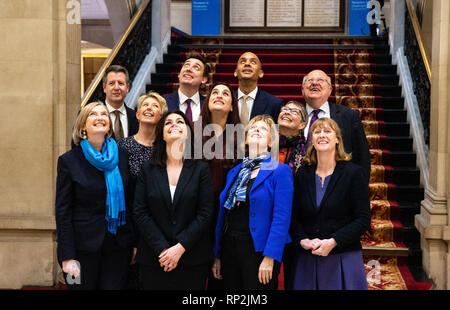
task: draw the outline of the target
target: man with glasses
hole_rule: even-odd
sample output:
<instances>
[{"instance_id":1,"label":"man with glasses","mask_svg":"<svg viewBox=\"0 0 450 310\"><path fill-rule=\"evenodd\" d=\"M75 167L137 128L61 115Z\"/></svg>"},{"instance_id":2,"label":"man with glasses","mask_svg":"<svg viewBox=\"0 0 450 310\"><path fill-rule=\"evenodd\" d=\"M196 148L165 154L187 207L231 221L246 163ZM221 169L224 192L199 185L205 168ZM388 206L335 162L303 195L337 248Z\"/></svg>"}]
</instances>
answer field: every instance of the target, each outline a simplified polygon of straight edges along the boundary
<instances>
[{"instance_id":1,"label":"man with glasses","mask_svg":"<svg viewBox=\"0 0 450 310\"><path fill-rule=\"evenodd\" d=\"M326 73L321 70L313 70L304 77L302 85L302 93L306 102L306 109L308 118L304 133L308 145L311 139L309 131L313 122L319 118L326 117L335 120L340 127L343 139L345 152L352 154L352 161L362 167L368 182L370 177L370 171L371 160L369 148L367 140L358 112L357 112L345 106L327 102L332 92L331 78Z\"/></svg>"}]
</instances>

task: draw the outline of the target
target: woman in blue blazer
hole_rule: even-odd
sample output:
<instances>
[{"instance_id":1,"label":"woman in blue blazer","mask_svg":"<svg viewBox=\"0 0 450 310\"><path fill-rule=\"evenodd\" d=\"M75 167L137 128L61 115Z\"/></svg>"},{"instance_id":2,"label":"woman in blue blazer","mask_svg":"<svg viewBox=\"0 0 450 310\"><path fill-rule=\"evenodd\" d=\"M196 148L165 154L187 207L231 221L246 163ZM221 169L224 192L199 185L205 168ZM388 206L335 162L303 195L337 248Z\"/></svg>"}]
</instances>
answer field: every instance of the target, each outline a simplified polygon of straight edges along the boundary
<instances>
[{"instance_id":1,"label":"woman in blue blazer","mask_svg":"<svg viewBox=\"0 0 450 310\"><path fill-rule=\"evenodd\" d=\"M111 136L112 132L108 110L100 101L87 104L80 112L75 123L73 134L74 147L58 158L55 209L57 233L57 248L58 260L66 277L69 289L122 289L126 283L128 270L132 255L132 248L135 243L135 236L131 218L129 189L128 160L126 152L119 150L115 141Z\"/></svg>"},{"instance_id":2,"label":"woman in blue blazer","mask_svg":"<svg viewBox=\"0 0 450 310\"><path fill-rule=\"evenodd\" d=\"M350 161L351 156L344 151L342 138L339 127L336 122L328 118L322 118L315 121L311 128L312 142L305 157L305 161L308 165L301 167L295 177L294 196L292 215L291 234L297 249L294 254L295 266L292 277L292 288L296 290L351 289L367 289L366 275L361 250L360 238L369 227L371 221L368 183L362 168Z\"/></svg>"},{"instance_id":3,"label":"woman in blue blazer","mask_svg":"<svg viewBox=\"0 0 450 310\"><path fill-rule=\"evenodd\" d=\"M212 269L215 278L224 280L224 289L276 289L277 279L280 269L280 264L285 244L291 241L288 233L291 215L293 188L293 178L291 170L288 165L278 163L268 153L271 142L278 137L278 133L271 135L275 126L270 116L261 115L254 118L248 124L246 136L246 144L248 148L248 157L244 158L243 162L228 172L226 185L220 196L220 208L216 228L214 249L215 259Z\"/></svg>"}]
</instances>

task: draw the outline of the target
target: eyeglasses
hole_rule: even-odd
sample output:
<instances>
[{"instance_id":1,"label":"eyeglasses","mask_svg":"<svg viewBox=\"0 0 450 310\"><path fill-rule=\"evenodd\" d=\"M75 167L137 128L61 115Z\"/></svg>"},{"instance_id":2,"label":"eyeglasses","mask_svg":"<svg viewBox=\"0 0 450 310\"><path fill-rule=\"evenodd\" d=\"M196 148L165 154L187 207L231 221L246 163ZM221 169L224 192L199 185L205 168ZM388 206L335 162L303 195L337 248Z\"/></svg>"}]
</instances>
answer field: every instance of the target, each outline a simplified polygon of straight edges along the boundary
<instances>
[{"instance_id":1,"label":"eyeglasses","mask_svg":"<svg viewBox=\"0 0 450 310\"><path fill-rule=\"evenodd\" d=\"M310 85L314 83L316 83L322 85L326 84L330 84L327 80L323 79L319 79L315 80L311 78L305 81L305 85Z\"/></svg>"},{"instance_id":2,"label":"eyeglasses","mask_svg":"<svg viewBox=\"0 0 450 310\"><path fill-rule=\"evenodd\" d=\"M285 106L283 107L282 107L280 111L282 112L291 113L293 115L299 116L301 115L301 111L299 109L295 108L290 108Z\"/></svg>"}]
</instances>

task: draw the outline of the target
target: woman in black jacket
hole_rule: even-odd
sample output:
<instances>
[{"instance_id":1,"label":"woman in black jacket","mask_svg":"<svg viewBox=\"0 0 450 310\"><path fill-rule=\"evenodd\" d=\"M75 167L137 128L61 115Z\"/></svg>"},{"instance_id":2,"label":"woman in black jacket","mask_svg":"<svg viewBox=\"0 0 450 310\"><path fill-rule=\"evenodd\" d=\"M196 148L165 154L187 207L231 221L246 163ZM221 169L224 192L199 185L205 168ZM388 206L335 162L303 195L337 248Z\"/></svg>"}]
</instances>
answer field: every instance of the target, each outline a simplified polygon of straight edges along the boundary
<instances>
[{"instance_id":1,"label":"woman in black jacket","mask_svg":"<svg viewBox=\"0 0 450 310\"><path fill-rule=\"evenodd\" d=\"M214 197L208 164L200 160L190 160L188 155L193 155L192 148L186 147L193 144L192 131L185 115L180 111L172 111L164 114L157 126L153 158L151 162L144 166L137 182L134 206L134 215L140 234L136 259L141 267L141 276L144 289L152 289L179 290L192 289L201 290L205 288L209 264L212 258L212 244L210 230L214 208Z\"/></svg>"},{"instance_id":2,"label":"woman in black jacket","mask_svg":"<svg viewBox=\"0 0 450 310\"><path fill-rule=\"evenodd\" d=\"M336 122L328 118L322 118L315 121L311 129L312 135L312 142L307 151L305 160L308 165L301 168L295 176L294 189L294 197L291 228L291 236L297 249L294 259L295 266L292 277L292 288L297 290L304 289L367 289L367 283L361 248L360 238L369 227L371 219L368 186L361 167L350 162L351 156L344 152L340 130Z\"/></svg>"}]
</instances>

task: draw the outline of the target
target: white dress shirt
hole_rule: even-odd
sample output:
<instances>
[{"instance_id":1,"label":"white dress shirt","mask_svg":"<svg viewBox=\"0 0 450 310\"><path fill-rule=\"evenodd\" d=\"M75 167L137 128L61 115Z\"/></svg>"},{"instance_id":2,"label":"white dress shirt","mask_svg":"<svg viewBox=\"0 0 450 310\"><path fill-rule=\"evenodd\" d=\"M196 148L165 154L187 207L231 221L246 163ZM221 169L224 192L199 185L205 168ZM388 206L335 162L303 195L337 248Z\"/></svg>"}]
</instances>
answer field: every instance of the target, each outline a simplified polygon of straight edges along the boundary
<instances>
[{"instance_id":1,"label":"white dress shirt","mask_svg":"<svg viewBox=\"0 0 450 310\"><path fill-rule=\"evenodd\" d=\"M324 117L331 118L330 111L330 107L328 101L326 101L320 108L321 111L318 114L318 118L322 118ZM307 104L306 105L306 109L308 117L308 121L306 126L304 130L304 135L307 139L310 126L310 122L313 114L314 109Z\"/></svg>"},{"instance_id":2,"label":"white dress shirt","mask_svg":"<svg viewBox=\"0 0 450 310\"><path fill-rule=\"evenodd\" d=\"M184 113L186 113L187 107L187 103L185 102L187 99L191 99L191 103L192 119L193 122L197 121L200 115L201 109L199 92L197 92L190 98L185 95L178 89L179 100L180 104L179 105L179 109Z\"/></svg>"},{"instance_id":3,"label":"white dress shirt","mask_svg":"<svg viewBox=\"0 0 450 310\"><path fill-rule=\"evenodd\" d=\"M125 106L125 104L124 104L118 109L120 113L120 120L122 125L124 137L128 137L128 121L127 114ZM106 106L110 114L111 122L112 120L111 126L113 129L114 131L114 125L116 117L114 113L112 112L116 110L116 109L110 105L105 100Z\"/></svg>"},{"instance_id":4,"label":"white dress shirt","mask_svg":"<svg viewBox=\"0 0 450 310\"><path fill-rule=\"evenodd\" d=\"M252 108L257 94L258 88L257 86L253 91L248 94L247 103L247 105L249 113L249 121L251 117ZM240 115L242 103L243 103L243 96L245 96L245 95L239 88L238 90L238 101L239 115Z\"/></svg>"}]
</instances>

